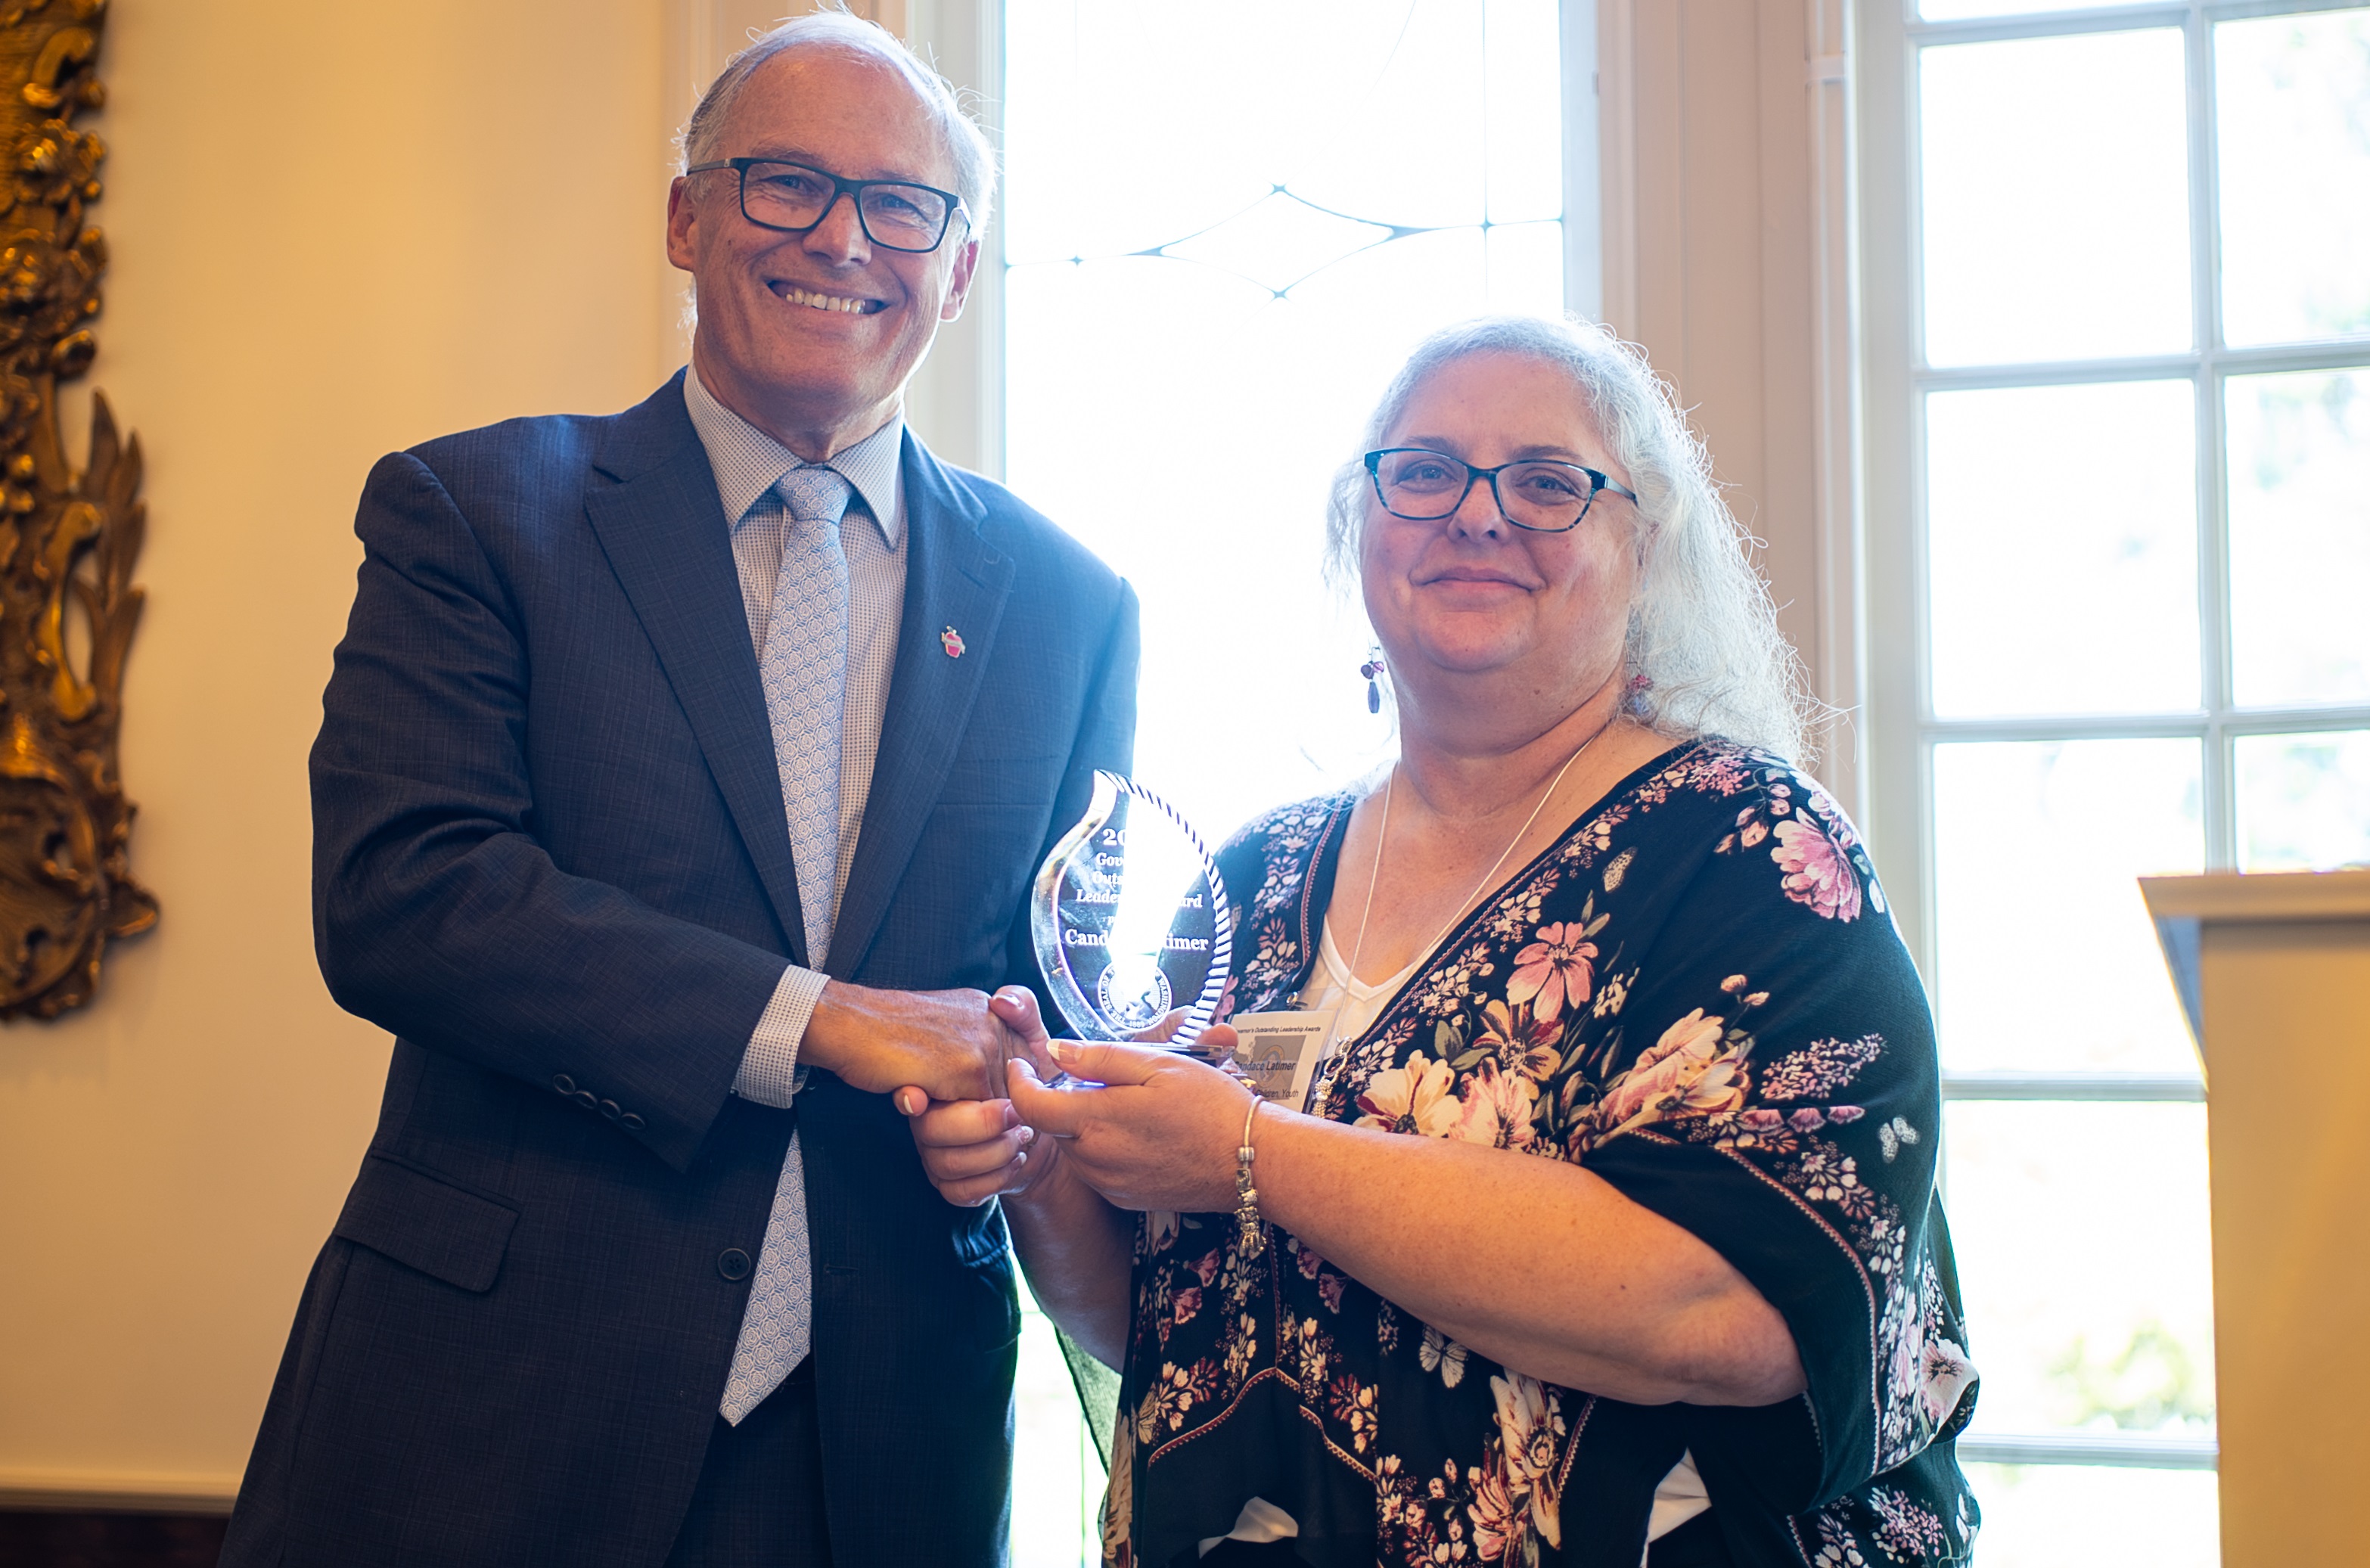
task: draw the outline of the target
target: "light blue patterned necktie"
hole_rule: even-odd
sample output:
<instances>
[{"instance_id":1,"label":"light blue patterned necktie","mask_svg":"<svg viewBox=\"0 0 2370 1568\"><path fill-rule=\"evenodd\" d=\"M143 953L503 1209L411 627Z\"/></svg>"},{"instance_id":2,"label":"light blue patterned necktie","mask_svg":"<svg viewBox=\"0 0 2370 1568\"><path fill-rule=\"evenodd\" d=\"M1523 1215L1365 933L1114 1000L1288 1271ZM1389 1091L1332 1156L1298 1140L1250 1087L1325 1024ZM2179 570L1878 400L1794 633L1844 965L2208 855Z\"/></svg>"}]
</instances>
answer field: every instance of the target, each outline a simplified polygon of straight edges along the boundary
<instances>
[{"instance_id":1,"label":"light blue patterned necktie","mask_svg":"<svg viewBox=\"0 0 2370 1568\"><path fill-rule=\"evenodd\" d=\"M826 466L811 465L791 469L775 487L791 514L759 665L785 805L810 967L823 966L834 923L838 839L839 769L849 640L849 572L838 526L853 494L849 481ZM781 1173L719 1412L735 1426L779 1385L808 1354L811 1343L811 1263L800 1139L794 1130Z\"/></svg>"}]
</instances>

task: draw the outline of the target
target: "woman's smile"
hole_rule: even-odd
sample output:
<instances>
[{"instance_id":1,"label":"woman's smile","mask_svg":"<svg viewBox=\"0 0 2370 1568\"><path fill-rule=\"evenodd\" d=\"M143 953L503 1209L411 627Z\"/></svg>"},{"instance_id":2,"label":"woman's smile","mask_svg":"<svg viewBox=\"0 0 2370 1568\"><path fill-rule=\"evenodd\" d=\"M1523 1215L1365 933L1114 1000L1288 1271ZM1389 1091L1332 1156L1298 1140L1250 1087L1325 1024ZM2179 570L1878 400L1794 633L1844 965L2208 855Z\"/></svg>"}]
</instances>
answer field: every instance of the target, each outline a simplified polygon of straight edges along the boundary
<instances>
[{"instance_id":1,"label":"woman's smile","mask_svg":"<svg viewBox=\"0 0 2370 1568\"><path fill-rule=\"evenodd\" d=\"M1413 577L1414 585L1420 588L1442 588L1451 590L1491 589L1524 593L1535 592L1539 583L1524 581L1510 571L1485 566L1459 564L1419 572Z\"/></svg>"}]
</instances>

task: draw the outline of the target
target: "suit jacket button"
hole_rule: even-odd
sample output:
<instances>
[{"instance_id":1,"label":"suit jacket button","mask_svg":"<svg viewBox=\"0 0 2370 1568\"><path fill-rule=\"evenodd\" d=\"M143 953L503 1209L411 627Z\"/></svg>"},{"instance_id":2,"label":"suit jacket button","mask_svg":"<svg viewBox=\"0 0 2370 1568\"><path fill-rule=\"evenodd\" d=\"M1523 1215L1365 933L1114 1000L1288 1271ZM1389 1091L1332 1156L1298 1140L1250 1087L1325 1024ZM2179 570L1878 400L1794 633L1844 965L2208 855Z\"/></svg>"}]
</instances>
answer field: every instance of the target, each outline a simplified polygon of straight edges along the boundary
<instances>
[{"instance_id":1,"label":"suit jacket button","mask_svg":"<svg viewBox=\"0 0 2370 1568\"><path fill-rule=\"evenodd\" d=\"M606 1119L616 1121L622 1115L621 1108L613 1101L604 1099L599 1103L599 1112Z\"/></svg>"},{"instance_id":2,"label":"suit jacket button","mask_svg":"<svg viewBox=\"0 0 2370 1568\"><path fill-rule=\"evenodd\" d=\"M636 1113L626 1112L618 1118L620 1126L629 1131L640 1131L646 1126L645 1120Z\"/></svg>"},{"instance_id":3,"label":"suit jacket button","mask_svg":"<svg viewBox=\"0 0 2370 1568\"><path fill-rule=\"evenodd\" d=\"M749 1254L740 1248L730 1248L719 1253L717 1265L719 1274L728 1281L737 1283L749 1277L753 1265Z\"/></svg>"},{"instance_id":4,"label":"suit jacket button","mask_svg":"<svg viewBox=\"0 0 2370 1568\"><path fill-rule=\"evenodd\" d=\"M571 1078L565 1074L557 1074L552 1080L552 1086L560 1095L572 1097L576 1090L576 1087Z\"/></svg>"},{"instance_id":5,"label":"suit jacket button","mask_svg":"<svg viewBox=\"0 0 2370 1568\"><path fill-rule=\"evenodd\" d=\"M571 1097L574 1101L584 1108L591 1109L596 1108L599 1102L597 1096L588 1090L578 1090Z\"/></svg>"}]
</instances>

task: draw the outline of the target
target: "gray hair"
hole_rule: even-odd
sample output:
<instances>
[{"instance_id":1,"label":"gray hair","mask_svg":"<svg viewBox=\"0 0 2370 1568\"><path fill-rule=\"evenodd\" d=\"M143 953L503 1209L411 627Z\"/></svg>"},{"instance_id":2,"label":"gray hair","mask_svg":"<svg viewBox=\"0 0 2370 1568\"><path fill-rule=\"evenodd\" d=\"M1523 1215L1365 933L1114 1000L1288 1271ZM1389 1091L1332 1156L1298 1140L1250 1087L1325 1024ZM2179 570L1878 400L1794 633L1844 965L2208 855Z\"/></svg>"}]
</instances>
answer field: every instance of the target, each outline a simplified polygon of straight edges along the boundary
<instances>
[{"instance_id":1,"label":"gray hair","mask_svg":"<svg viewBox=\"0 0 2370 1568\"><path fill-rule=\"evenodd\" d=\"M962 94L891 31L836 6L787 20L763 34L732 58L701 97L680 137L684 166L710 161L715 156L732 107L750 78L773 57L800 45L825 43L854 49L890 63L906 77L930 111L953 169L956 191L969 214L971 236L979 236L988 225L995 179L995 154L990 140L964 106Z\"/></svg>"},{"instance_id":2,"label":"gray hair","mask_svg":"<svg viewBox=\"0 0 2370 1568\"><path fill-rule=\"evenodd\" d=\"M1358 578L1362 536L1374 499L1362 452L1382 446L1422 383L1447 364L1475 353L1509 353L1561 370L1580 394L1600 436L1639 495L1633 543L1640 568L1624 648L1631 713L1659 732L1685 740L1713 734L1807 762L1805 729L1812 711L1799 656L1780 633L1767 586L1749 559L1754 539L1728 510L1712 478L1708 454L1640 350L1593 322L1517 316L1478 318L1440 330L1421 342L1388 386L1366 425L1363 451L1337 472L1328 508L1328 573L1345 586Z\"/></svg>"}]
</instances>

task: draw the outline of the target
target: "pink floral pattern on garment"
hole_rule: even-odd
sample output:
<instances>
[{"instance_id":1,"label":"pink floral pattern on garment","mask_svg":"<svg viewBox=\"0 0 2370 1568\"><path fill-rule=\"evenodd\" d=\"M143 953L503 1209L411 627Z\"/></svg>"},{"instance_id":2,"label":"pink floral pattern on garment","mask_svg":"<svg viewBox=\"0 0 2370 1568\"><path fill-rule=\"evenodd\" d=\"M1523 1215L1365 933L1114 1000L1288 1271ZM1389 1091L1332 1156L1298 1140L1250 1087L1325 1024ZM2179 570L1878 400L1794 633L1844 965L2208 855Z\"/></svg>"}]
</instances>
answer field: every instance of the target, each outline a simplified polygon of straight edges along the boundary
<instances>
[{"instance_id":1,"label":"pink floral pattern on garment","mask_svg":"<svg viewBox=\"0 0 2370 1568\"><path fill-rule=\"evenodd\" d=\"M1798 817L1776 824L1771 857L1786 874L1783 884L1789 896L1808 905L1824 917L1847 921L1856 918L1860 911L1859 883L1842 849L1817 824Z\"/></svg>"},{"instance_id":2,"label":"pink floral pattern on garment","mask_svg":"<svg viewBox=\"0 0 2370 1568\"><path fill-rule=\"evenodd\" d=\"M1803 1259L1800 1275L1755 1284L1790 1291L1789 1325L1832 1328L1803 1357L1816 1371L1802 1427L1772 1463L1790 1477L1804 1447L1826 1457L1826 1505L1770 1524L1794 1555L1743 1561L1861 1567L1966 1562L1979 1518L1952 1463L1910 1464L1965 1425L1977 1384L1938 1229L1928 1230L1939 1084L1921 992L1888 920L1881 890L1850 822L1816 785L1777 760L1718 742L1678 748L1617 788L1469 916L1326 1072L1312 1114L1398 1136L1440 1138L1584 1166L1720 1248L1742 1227L1752 1268L1769 1268L1773 1236ZM1616 1503L1598 1471L1666 1438L1665 1415L1544 1382L1493 1362L1279 1230L1256 1260L1243 1256L1230 1215L1148 1217L1138 1243L1134 1327L1123 1386L1128 1454L1115 1458L1106 1520L1107 1562L1159 1562L1226 1528L1257 1482L1237 1469L1242 1455L1306 1441L1310 1453L1284 1460L1301 1486L1340 1486L1311 1516L1340 1522L1370 1493L1377 1562L1525 1568L1615 1561L1607 1540L1648 1493ZM1351 800L1335 798L1288 808L1248 827L1221 857L1230 881L1256 889L1237 939L1236 1007L1286 1008L1307 973ZM1262 1423L1262 1441L1246 1446L1223 1434L1233 1422Z\"/></svg>"},{"instance_id":3,"label":"pink floral pattern on garment","mask_svg":"<svg viewBox=\"0 0 2370 1568\"><path fill-rule=\"evenodd\" d=\"M1808 780L1767 779L1762 793L1735 814L1733 828L1717 846L1720 853L1754 849L1767 840L1770 858L1780 868L1785 896L1829 918L1848 923L1861 914L1863 899L1879 913L1885 912L1883 894L1854 828L1834 800Z\"/></svg>"},{"instance_id":4,"label":"pink floral pattern on garment","mask_svg":"<svg viewBox=\"0 0 2370 1568\"><path fill-rule=\"evenodd\" d=\"M1744 1059L1750 1042L1741 1030L1731 1029L1726 1019L1697 1008L1670 1025L1656 1044L1640 1055L1636 1064L1607 1088L1597 1113L1597 1136L1608 1136L1651 1123L1676 1117L1701 1116L1737 1110L1743 1105L1746 1084Z\"/></svg>"},{"instance_id":5,"label":"pink floral pattern on garment","mask_svg":"<svg viewBox=\"0 0 2370 1568\"><path fill-rule=\"evenodd\" d=\"M1506 999L1509 1004L1532 1003L1534 1017L1541 1023L1552 1022L1569 1005L1576 1008L1589 1000L1593 981L1592 962L1599 955L1596 944L1585 940L1585 927L1576 922L1544 925L1537 928L1536 939L1515 952L1513 972L1506 985Z\"/></svg>"},{"instance_id":6,"label":"pink floral pattern on garment","mask_svg":"<svg viewBox=\"0 0 2370 1568\"><path fill-rule=\"evenodd\" d=\"M1421 1136L1444 1136L1453 1132L1462 1119L1461 1100L1454 1093L1455 1075L1446 1063L1431 1061L1417 1051L1403 1065L1373 1075L1358 1097L1358 1125Z\"/></svg>"}]
</instances>

